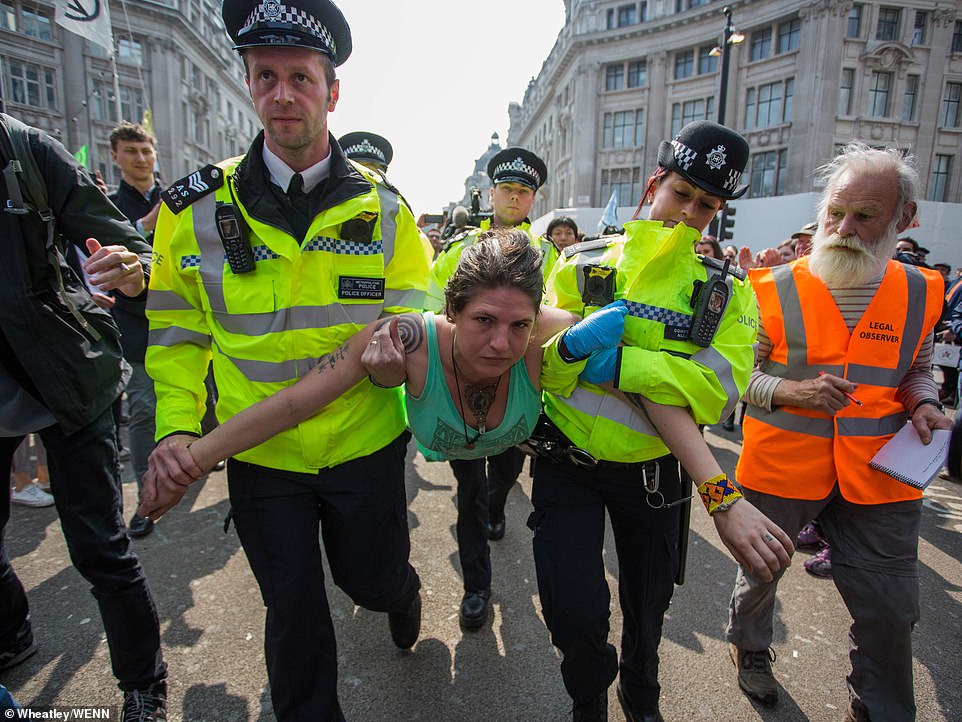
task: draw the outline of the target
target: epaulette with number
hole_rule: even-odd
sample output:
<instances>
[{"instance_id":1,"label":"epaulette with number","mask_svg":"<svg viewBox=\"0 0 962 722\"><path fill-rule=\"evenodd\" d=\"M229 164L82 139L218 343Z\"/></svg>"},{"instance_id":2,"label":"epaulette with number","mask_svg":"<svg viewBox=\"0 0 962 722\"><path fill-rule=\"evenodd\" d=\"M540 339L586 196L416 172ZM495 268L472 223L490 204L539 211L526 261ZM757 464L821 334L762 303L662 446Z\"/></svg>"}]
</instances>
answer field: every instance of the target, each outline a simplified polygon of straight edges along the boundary
<instances>
[{"instance_id":1,"label":"epaulette with number","mask_svg":"<svg viewBox=\"0 0 962 722\"><path fill-rule=\"evenodd\" d=\"M702 264L709 268L720 271L724 268L725 262L706 255L696 254ZM734 264L730 264L727 272L743 282L747 277L747 272Z\"/></svg>"},{"instance_id":2,"label":"epaulette with number","mask_svg":"<svg viewBox=\"0 0 962 722\"><path fill-rule=\"evenodd\" d=\"M605 248L611 244L615 240L622 236L617 235L610 235L588 240L573 244L564 249L563 254L566 259L576 254L581 252Z\"/></svg>"},{"instance_id":3,"label":"epaulette with number","mask_svg":"<svg viewBox=\"0 0 962 722\"><path fill-rule=\"evenodd\" d=\"M162 194L163 201L171 211L177 214L199 199L220 188L224 182L224 171L216 165L210 164L171 184Z\"/></svg>"}]
</instances>

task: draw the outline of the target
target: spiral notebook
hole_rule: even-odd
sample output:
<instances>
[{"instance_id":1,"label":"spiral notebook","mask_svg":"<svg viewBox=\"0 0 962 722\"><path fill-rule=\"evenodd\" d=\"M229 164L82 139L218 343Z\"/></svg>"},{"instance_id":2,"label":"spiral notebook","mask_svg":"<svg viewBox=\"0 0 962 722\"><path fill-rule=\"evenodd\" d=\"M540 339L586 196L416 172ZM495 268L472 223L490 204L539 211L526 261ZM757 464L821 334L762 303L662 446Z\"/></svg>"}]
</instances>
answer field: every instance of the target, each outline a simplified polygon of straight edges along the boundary
<instances>
[{"instance_id":1,"label":"spiral notebook","mask_svg":"<svg viewBox=\"0 0 962 722\"><path fill-rule=\"evenodd\" d=\"M876 454L869 463L870 467L879 470L908 485L924 490L946 462L951 434L951 430L943 429L932 430L933 438L928 445L923 444L915 428L911 423L906 423Z\"/></svg>"}]
</instances>

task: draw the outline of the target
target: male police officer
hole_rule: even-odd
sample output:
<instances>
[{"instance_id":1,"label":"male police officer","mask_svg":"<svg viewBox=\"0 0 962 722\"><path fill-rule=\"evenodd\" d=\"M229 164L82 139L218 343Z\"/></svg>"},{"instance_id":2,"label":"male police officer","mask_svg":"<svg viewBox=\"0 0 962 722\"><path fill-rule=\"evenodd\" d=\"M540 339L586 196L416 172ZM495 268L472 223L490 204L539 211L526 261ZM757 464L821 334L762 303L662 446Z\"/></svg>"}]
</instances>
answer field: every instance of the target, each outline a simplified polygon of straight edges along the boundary
<instances>
[{"instance_id":1,"label":"male police officer","mask_svg":"<svg viewBox=\"0 0 962 722\"><path fill-rule=\"evenodd\" d=\"M421 310L428 271L426 252L409 209L377 175L348 162L328 129L327 118L339 99L339 84L333 69L346 60L352 49L350 29L340 10L328 0L224 0L222 19L245 64L245 79L263 127L245 157L202 169L167 190L155 238L157 273L152 280L148 314L152 328L146 364L157 386L158 463L169 468L174 479L186 485L200 473L184 456L185 444L199 432L204 405L204 376L211 357L218 390L218 416L222 420L295 381L317 363L337 363L330 354L361 327L382 315ZM420 629L420 580L410 564L403 471L408 436L400 389L380 389L365 381L309 420L228 462L229 493L237 530L267 606L265 652L275 714L279 720L343 720L337 694L337 656L318 539L320 530L334 581L361 607L388 612L392 637L398 648L413 647Z\"/></svg>"},{"instance_id":2,"label":"male police officer","mask_svg":"<svg viewBox=\"0 0 962 722\"><path fill-rule=\"evenodd\" d=\"M467 629L474 629L483 625L487 618L491 579L490 552L487 539L501 539L505 532L504 509L506 498L522 467L524 458L521 452L513 448L487 459L450 461L451 467L458 481L458 511L457 530L459 553L465 591L460 610L460 624ZM500 151L489 161L487 172L493 183L490 193L494 216L482 221L479 228L473 228L454 237L440 253L432 267L426 309L438 312L442 310L444 286L456 267L464 248L474 243L482 232L492 227L517 227L530 234L529 214L534 204L537 191L547 179L547 166L537 155L523 148L512 147ZM546 276L559 254L549 240L532 238L530 242L544 251L543 272Z\"/></svg>"},{"instance_id":3,"label":"male police officer","mask_svg":"<svg viewBox=\"0 0 962 722\"><path fill-rule=\"evenodd\" d=\"M387 139L379 135L364 131L355 131L342 136L337 140L346 157L367 167L385 174L393 157L393 148Z\"/></svg>"}]
</instances>

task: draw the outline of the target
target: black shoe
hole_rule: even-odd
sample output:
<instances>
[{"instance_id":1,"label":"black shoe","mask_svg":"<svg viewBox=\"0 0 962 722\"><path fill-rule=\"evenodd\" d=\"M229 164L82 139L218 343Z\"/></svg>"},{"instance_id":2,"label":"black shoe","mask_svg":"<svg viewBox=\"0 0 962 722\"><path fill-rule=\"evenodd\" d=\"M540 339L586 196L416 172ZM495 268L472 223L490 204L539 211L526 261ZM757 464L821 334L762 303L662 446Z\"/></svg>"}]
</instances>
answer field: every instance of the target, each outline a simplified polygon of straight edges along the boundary
<instances>
[{"instance_id":1,"label":"black shoe","mask_svg":"<svg viewBox=\"0 0 962 722\"><path fill-rule=\"evenodd\" d=\"M572 707L572 722L607 722L607 690L595 698L585 703L579 703L575 702Z\"/></svg>"},{"instance_id":2,"label":"black shoe","mask_svg":"<svg viewBox=\"0 0 962 722\"><path fill-rule=\"evenodd\" d=\"M419 591L405 612L392 612L388 613L389 626L393 642L400 649L410 649L416 642L420 633L421 619L421 599Z\"/></svg>"},{"instance_id":3,"label":"black shoe","mask_svg":"<svg viewBox=\"0 0 962 722\"><path fill-rule=\"evenodd\" d=\"M125 692L122 713L122 722L166 722L167 718L166 711L166 694L167 688L166 681L161 680L142 690L134 690Z\"/></svg>"},{"instance_id":4,"label":"black shoe","mask_svg":"<svg viewBox=\"0 0 962 722\"><path fill-rule=\"evenodd\" d=\"M16 666L35 654L38 648L34 640L29 619L23 623L20 629L16 641L9 647L0 652L0 671Z\"/></svg>"},{"instance_id":5,"label":"black shoe","mask_svg":"<svg viewBox=\"0 0 962 722\"><path fill-rule=\"evenodd\" d=\"M488 539L493 541L502 539L505 536L506 526L505 518L503 517L499 520L489 521L487 525L487 533Z\"/></svg>"},{"instance_id":6,"label":"black shoe","mask_svg":"<svg viewBox=\"0 0 962 722\"><path fill-rule=\"evenodd\" d=\"M128 537L135 538L146 536L152 531L154 524L153 520L149 517L143 517L135 514L131 519L128 525Z\"/></svg>"},{"instance_id":7,"label":"black shoe","mask_svg":"<svg viewBox=\"0 0 962 722\"><path fill-rule=\"evenodd\" d=\"M619 681L616 687L616 695L626 720L626 722L664 722L663 718L660 712L657 708L653 712L637 714L631 711L622 690L621 682Z\"/></svg>"},{"instance_id":8,"label":"black shoe","mask_svg":"<svg viewBox=\"0 0 962 722\"><path fill-rule=\"evenodd\" d=\"M490 595L490 589L479 592L466 592L462 600L460 608L459 617L460 624L463 628L473 630L481 627L487 621Z\"/></svg>"}]
</instances>

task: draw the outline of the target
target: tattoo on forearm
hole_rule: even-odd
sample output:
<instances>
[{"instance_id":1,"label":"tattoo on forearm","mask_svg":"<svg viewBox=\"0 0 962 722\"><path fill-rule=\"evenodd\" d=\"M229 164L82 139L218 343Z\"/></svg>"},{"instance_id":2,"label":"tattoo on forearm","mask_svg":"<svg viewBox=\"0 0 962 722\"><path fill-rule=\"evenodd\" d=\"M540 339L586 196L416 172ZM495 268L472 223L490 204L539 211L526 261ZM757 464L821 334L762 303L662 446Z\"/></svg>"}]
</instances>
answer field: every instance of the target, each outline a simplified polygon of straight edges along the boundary
<instances>
[{"instance_id":1,"label":"tattoo on forearm","mask_svg":"<svg viewBox=\"0 0 962 722\"><path fill-rule=\"evenodd\" d=\"M406 354L410 354L420 347L424 341L424 329L423 325L418 318L410 316L403 316L398 319L398 329L403 348Z\"/></svg>"},{"instance_id":2,"label":"tattoo on forearm","mask_svg":"<svg viewBox=\"0 0 962 722\"><path fill-rule=\"evenodd\" d=\"M333 370L338 362L344 360L349 347L349 343L345 343L333 351L319 357L313 369L317 373L321 373L329 369Z\"/></svg>"}]
</instances>

